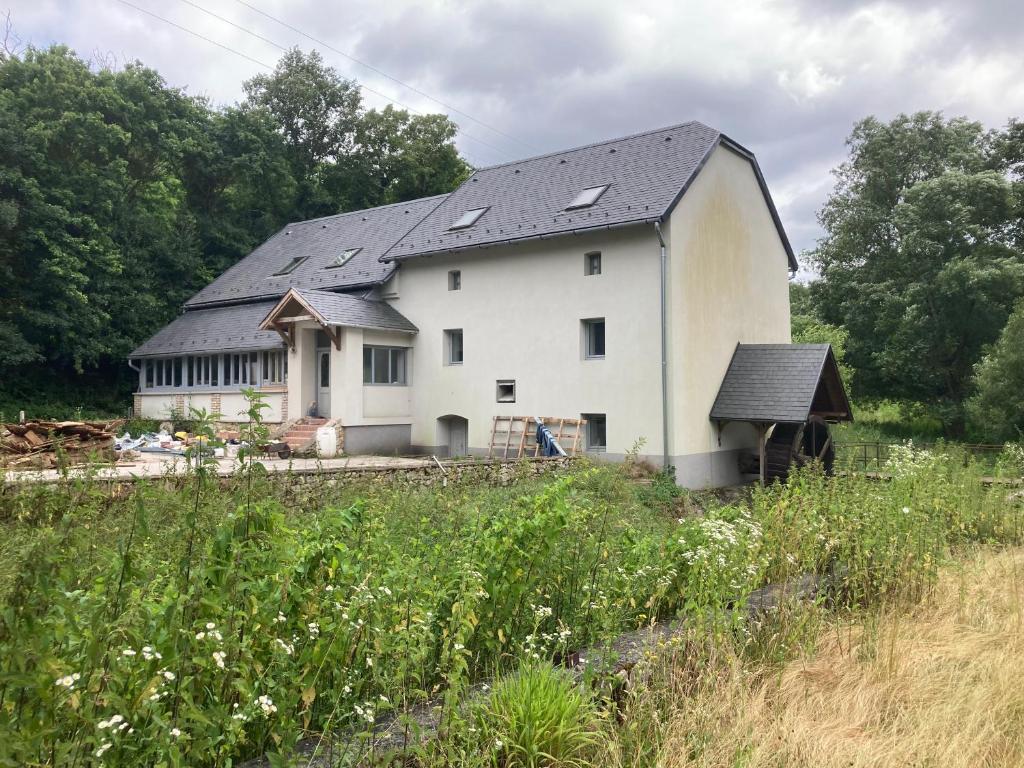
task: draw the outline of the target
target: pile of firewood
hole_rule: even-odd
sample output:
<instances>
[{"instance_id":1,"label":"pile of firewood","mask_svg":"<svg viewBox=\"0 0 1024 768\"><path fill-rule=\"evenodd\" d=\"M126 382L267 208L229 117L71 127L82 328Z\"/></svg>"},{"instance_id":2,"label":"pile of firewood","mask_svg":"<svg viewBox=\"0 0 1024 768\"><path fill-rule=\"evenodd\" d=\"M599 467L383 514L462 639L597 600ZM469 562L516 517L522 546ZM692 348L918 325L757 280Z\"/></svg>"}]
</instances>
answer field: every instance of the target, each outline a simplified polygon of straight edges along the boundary
<instances>
[{"instance_id":1,"label":"pile of firewood","mask_svg":"<svg viewBox=\"0 0 1024 768\"><path fill-rule=\"evenodd\" d=\"M115 438L113 431L122 421L97 422L65 421L61 422L41 421L30 421L25 423L0 425L0 466L56 467L58 463L58 455L63 454L68 463L80 463L95 457L105 460L115 460L114 446Z\"/></svg>"}]
</instances>

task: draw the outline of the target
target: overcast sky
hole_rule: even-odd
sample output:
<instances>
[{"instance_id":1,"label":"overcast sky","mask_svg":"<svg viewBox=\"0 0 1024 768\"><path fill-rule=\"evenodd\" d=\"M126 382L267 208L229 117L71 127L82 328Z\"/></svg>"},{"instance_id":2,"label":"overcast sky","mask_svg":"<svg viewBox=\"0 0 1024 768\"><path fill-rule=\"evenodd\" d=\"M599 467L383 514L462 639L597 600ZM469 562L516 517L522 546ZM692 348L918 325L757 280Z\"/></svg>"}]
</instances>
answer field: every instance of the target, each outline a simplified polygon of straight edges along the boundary
<instances>
[{"instance_id":1,"label":"overcast sky","mask_svg":"<svg viewBox=\"0 0 1024 768\"><path fill-rule=\"evenodd\" d=\"M938 109L999 127L1011 116L1024 116L1024 26L1021 0L904 0L897 2L847 2L843 0L709 1L585 0L209 0L129 0L136 5L238 52L234 53L115 0L0 0L23 44L67 43L85 57L140 61L159 70L168 83L226 104L240 99L242 81L277 61L281 46L317 47L338 71L395 101L422 111L446 111L463 127L457 143L471 163L484 165L695 119L717 128L756 152L795 249L811 248L819 232L815 216L833 183L829 172L845 155L844 141L854 121L871 113L885 120L907 110ZM386 99L365 91L368 106L384 106ZM401 85L338 52L346 54L412 87ZM460 111L446 109L423 93ZM320 39L315 44L296 29Z\"/></svg>"}]
</instances>

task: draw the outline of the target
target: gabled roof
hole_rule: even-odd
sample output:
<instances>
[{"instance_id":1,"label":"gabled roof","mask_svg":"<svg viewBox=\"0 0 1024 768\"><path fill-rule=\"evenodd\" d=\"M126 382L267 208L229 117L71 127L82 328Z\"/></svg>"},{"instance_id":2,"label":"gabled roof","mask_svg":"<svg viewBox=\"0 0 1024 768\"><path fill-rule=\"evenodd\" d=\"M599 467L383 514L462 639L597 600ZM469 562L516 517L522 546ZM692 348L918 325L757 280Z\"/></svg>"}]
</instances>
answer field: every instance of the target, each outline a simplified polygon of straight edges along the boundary
<instances>
[{"instance_id":1,"label":"gabled roof","mask_svg":"<svg viewBox=\"0 0 1024 768\"><path fill-rule=\"evenodd\" d=\"M361 298L351 295L312 290L290 289L282 299L272 305L259 322L259 328L272 330L275 323L293 302L310 313L313 319L323 326L342 326L383 330L391 330L413 333L418 331L417 327L386 302Z\"/></svg>"},{"instance_id":2,"label":"gabled roof","mask_svg":"<svg viewBox=\"0 0 1024 768\"><path fill-rule=\"evenodd\" d=\"M185 311L130 354L130 358L166 355L199 354L226 351L279 348L285 346L276 332L259 330L260 321L276 303L272 301Z\"/></svg>"},{"instance_id":3,"label":"gabled roof","mask_svg":"<svg viewBox=\"0 0 1024 768\"><path fill-rule=\"evenodd\" d=\"M382 261L393 262L428 255L578 232L661 220L671 212L717 146L726 146L750 161L789 258L791 268L796 269L796 260L753 154L714 129L695 121L479 170L429 212L382 256ZM565 210L583 190L608 185L595 204L573 210ZM452 226L468 211L487 209L472 226L452 230Z\"/></svg>"},{"instance_id":4,"label":"gabled roof","mask_svg":"<svg viewBox=\"0 0 1024 768\"><path fill-rule=\"evenodd\" d=\"M831 346L827 344L738 344L711 411L710 418L715 421L743 421L763 423L804 423L812 413L831 420L852 420L852 413Z\"/></svg>"},{"instance_id":5,"label":"gabled roof","mask_svg":"<svg viewBox=\"0 0 1024 768\"><path fill-rule=\"evenodd\" d=\"M316 290L357 288L381 283L391 275L395 267L379 262L380 256L446 197L441 195L412 201L289 224L191 298L185 306L192 307L221 302L280 297L291 287ZM343 267L327 268L345 249L360 249ZM273 276L296 257L307 257L293 272L279 276Z\"/></svg>"}]
</instances>

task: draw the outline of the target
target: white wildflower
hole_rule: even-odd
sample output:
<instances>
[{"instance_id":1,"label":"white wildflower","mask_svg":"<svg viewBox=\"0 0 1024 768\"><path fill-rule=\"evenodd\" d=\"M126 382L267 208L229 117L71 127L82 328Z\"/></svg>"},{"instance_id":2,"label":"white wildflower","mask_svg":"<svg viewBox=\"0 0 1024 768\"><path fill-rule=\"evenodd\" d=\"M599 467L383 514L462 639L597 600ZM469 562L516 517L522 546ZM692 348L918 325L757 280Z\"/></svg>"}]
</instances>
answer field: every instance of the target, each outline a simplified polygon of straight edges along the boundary
<instances>
[{"instance_id":1,"label":"white wildflower","mask_svg":"<svg viewBox=\"0 0 1024 768\"><path fill-rule=\"evenodd\" d=\"M288 655L292 655L294 651L294 645L286 642L279 638L276 638L275 641L278 646Z\"/></svg>"},{"instance_id":2,"label":"white wildflower","mask_svg":"<svg viewBox=\"0 0 1024 768\"><path fill-rule=\"evenodd\" d=\"M205 626L207 630L213 630L216 628L216 624L212 622L208 622Z\"/></svg>"},{"instance_id":3,"label":"white wildflower","mask_svg":"<svg viewBox=\"0 0 1024 768\"><path fill-rule=\"evenodd\" d=\"M216 663L219 668L224 669L225 665L224 661L226 657L226 653L222 651L215 651L212 655Z\"/></svg>"},{"instance_id":4,"label":"white wildflower","mask_svg":"<svg viewBox=\"0 0 1024 768\"><path fill-rule=\"evenodd\" d=\"M182 732L177 727L173 727L169 732L172 737L176 738L180 737Z\"/></svg>"},{"instance_id":5,"label":"white wildflower","mask_svg":"<svg viewBox=\"0 0 1024 768\"><path fill-rule=\"evenodd\" d=\"M319 636L320 632L320 628L317 622L310 622L307 626L309 633L310 637L315 639Z\"/></svg>"},{"instance_id":6,"label":"white wildflower","mask_svg":"<svg viewBox=\"0 0 1024 768\"><path fill-rule=\"evenodd\" d=\"M136 655L136 651L130 648L122 650L122 655L126 657L131 657Z\"/></svg>"},{"instance_id":7,"label":"white wildflower","mask_svg":"<svg viewBox=\"0 0 1024 768\"><path fill-rule=\"evenodd\" d=\"M73 673L73 674L58 678L55 682L56 685L70 689L74 687L75 683L80 679L80 673Z\"/></svg>"},{"instance_id":8,"label":"white wildflower","mask_svg":"<svg viewBox=\"0 0 1024 768\"><path fill-rule=\"evenodd\" d=\"M104 753L110 749L112 745L112 743L108 741L102 744L95 752L95 757L102 757Z\"/></svg>"},{"instance_id":9,"label":"white wildflower","mask_svg":"<svg viewBox=\"0 0 1024 768\"><path fill-rule=\"evenodd\" d=\"M260 695L255 702L261 709L265 716L268 716L278 711L277 707L269 696L265 695Z\"/></svg>"}]
</instances>

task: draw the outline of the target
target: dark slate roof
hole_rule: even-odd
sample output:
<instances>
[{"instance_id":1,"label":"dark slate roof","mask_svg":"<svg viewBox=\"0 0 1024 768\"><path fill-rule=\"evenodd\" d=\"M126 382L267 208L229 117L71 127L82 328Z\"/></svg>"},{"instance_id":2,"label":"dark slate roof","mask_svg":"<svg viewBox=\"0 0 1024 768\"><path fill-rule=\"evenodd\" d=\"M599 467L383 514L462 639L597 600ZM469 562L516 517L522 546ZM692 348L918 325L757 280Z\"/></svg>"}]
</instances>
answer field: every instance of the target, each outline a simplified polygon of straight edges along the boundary
<instances>
[{"instance_id":1,"label":"dark slate roof","mask_svg":"<svg viewBox=\"0 0 1024 768\"><path fill-rule=\"evenodd\" d=\"M284 346L282 339L276 332L257 330L260 323L276 302L271 301L187 311L168 324L130 354L130 358L164 355L195 354L233 350L270 349Z\"/></svg>"},{"instance_id":2,"label":"dark slate roof","mask_svg":"<svg viewBox=\"0 0 1024 768\"><path fill-rule=\"evenodd\" d=\"M722 142L751 161L790 259L790 265L795 269L796 261L753 155L714 129L695 121L479 170L431 211L381 258L387 262L431 254L570 233L582 230L621 226L658 220L670 213L714 149ZM570 211L564 209L585 188L610 185L593 207ZM489 208L473 226L455 231L448 230L467 210Z\"/></svg>"},{"instance_id":3,"label":"dark slate roof","mask_svg":"<svg viewBox=\"0 0 1024 768\"><path fill-rule=\"evenodd\" d=\"M801 423L807 420L821 379L827 363L836 366L829 344L738 344L710 414L713 421L744 421L770 423Z\"/></svg>"},{"instance_id":4,"label":"dark slate roof","mask_svg":"<svg viewBox=\"0 0 1024 768\"><path fill-rule=\"evenodd\" d=\"M396 310L384 301L365 299L349 295L311 290L297 290L294 292L330 325L335 325L386 330L394 330L414 333L418 331L417 327Z\"/></svg>"},{"instance_id":5,"label":"dark slate roof","mask_svg":"<svg viewBox=\"0 0 1024 768\"><path fill-rule=\"evenodd\" d=\"M219 302L281 297L291 287L316 290L351 288L382 283L393 271L393 266L381 263L378 258L445 198L445 194L412 201L289 224L191 298L185 306L197 306ZM351 248L361 248L344 267L330 269L324 268L345 250ZM273 273L279 271L295 256L310 257L289 274L274 278Z\"/></svg>"}]
</instances>

